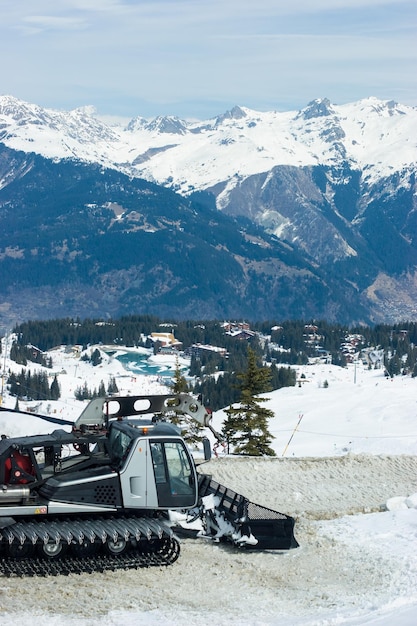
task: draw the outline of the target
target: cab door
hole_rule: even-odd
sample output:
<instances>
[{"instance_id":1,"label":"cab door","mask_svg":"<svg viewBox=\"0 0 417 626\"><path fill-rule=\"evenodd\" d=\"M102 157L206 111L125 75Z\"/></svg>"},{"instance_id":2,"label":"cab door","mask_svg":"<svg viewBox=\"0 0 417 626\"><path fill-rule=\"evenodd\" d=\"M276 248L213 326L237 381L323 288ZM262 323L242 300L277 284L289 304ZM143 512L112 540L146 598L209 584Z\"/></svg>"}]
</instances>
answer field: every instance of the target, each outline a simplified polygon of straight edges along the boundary
<instances>
[{"instance_id":1,"label":"cab door","mask_svg":"<svg viewBox=\"0 0 417 626\"><path fill-rule=\"evenodd\" d=\"M151 456L149 446L149 439L145 438L140 438L134 441L120 470L120 479L122 491L123 504L125 508L146 509L154 509L158 507L158 500L152 466Z\"/></svg>"},{"instance_id":2,"label":"cab door","mask_svg":"<svg viewBox=\"0 0 417 626\"><path fill-rule=\"evenodd\" d=\"M158 439L151 439L150 444L153 472L159 507L172 509L177 508L192 508L197 504L198 494L198 485L194 462L183 441L179 439L162 440Z\"/></svg>"}]
</instances>

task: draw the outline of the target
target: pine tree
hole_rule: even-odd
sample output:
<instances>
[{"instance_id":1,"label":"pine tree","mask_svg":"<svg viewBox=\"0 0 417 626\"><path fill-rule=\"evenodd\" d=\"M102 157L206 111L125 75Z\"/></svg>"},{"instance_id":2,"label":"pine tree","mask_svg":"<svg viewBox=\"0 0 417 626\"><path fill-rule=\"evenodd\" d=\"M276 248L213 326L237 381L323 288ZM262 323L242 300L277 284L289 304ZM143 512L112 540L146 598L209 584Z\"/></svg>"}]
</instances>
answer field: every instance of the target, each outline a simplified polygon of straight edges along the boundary
<instances>
[{"instance_id":1,"label":"pine tree","mask_svg":"<svg viewBox=\"0 0 417 626\"><path fill-rule=\"evenodd\" d=\"M92 394L88 387L86 382L83 383L85 384L81 387L77 387L74 392L74 395L77 400L81 400L90 399L92 396Z\"/></svg>"},{"instance_id":2,"label":"pine tree","mask_svg":"<svg viewBox=\"0 0 417 626\"><path fill-rule=\"evenodd\" d=\"M102 358L99 350L96 348L93 352L91 356L91 362L94 367L101 364L102 362Z\"/></svg>"},{"instance_id":3,"label":"pine tree","mask_svg":"<svg viewBox=\"0 0 417 626\"><path fill-rule=\"evenodd\" d=\"M173 379L174 384L172 388L174 393L178 394L181 393L185 393L189 391L187 382L184 376L181 371L179 364L179 359L177 356L176 361L176 366Z\"/></svg>"},{"instance_id":4,"label":"pine tree","mask_svg":"<svg viewBox=\"0 0 417 626\"><path fill-rule=\"evenodd\" d=\"M37 391L37 400L45 400L50 399L50 389L47 375L44 371L38 374L37 379L38 390Z\"/></svg>"},{"instance_id":5,"label":"pine tree","mask_svg":"<svg viewBox=\"0 0 417 626\"><path fill-rule=\"evenodd\" d=\"M110 395L117 394L119 390L115 379L114 377L111 377L109 382L108 385L107 391L108 395Z\"/></svg>"},{"instance_id":6,"label":"pine tree","mask_svg":"<svg viewBox=\"0 0 417 626\"><path fill-rule=\"evenodd\" d=\"M60 391L60 387L57 378L57 376L55 375L50 388L50 398L53 400L58 400L61 394Z\"/></svg>"},{"instance_id":7,"label":"pine tree","mask_svg":"<svg viewBox=\"0 0 417 626\"><path fill-rule=\"evenodd\" d=\"M269 391L271 374L268 367L258 367L256 354L249 346L247 369L237 376L240 382L240 405L235 407L231 406L225 411L227 418L223 427L223 434L235 453L241 453L254 456L261 455L274 456L275 452L270 446L273 437L268 430L268 420L274 415L273 411L260 405L268 399L256 397L261 393Z\"/></svg>"}]
</instances>

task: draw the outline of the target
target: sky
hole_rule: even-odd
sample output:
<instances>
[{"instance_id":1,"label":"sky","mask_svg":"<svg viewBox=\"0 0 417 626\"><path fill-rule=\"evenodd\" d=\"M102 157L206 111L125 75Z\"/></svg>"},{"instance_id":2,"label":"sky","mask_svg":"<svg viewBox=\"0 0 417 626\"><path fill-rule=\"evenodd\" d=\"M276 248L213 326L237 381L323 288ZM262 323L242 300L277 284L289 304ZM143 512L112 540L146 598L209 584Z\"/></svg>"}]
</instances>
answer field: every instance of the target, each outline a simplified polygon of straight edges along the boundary
<instances>
[{"instance_id":1,"label":"sky","mask_svg":"<svg viewBox=\"0 0 417 626\"><path fill-rule=\"evenodd\" d=\"M417 9L415 1L389 0L191 0L29 0L2 0L0 4L0 57L2 61L0 92L48 108L68 110L87 105L94 105L100 115L151 117L170 114L186 119L209 119L237 105L259 110L298 110L315 98L327 97L336 105L372 96L416 106Z\"/></svg>"}]
</instances>

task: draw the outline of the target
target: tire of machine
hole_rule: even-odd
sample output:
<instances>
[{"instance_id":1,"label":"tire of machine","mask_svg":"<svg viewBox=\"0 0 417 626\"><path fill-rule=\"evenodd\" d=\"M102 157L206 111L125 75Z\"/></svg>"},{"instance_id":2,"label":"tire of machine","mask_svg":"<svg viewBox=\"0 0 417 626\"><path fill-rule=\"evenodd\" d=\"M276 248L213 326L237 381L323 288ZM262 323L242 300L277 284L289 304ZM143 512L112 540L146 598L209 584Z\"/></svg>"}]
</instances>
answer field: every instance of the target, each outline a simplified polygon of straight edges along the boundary
<instances>
[{"instance_id":1,"label":"tire of machine","mask_svg":"<svg viewBox=\"0 0 417 626\"><path fill-rule=\"evenodd\" d=\"M56 560L62 558L67 551L68 547L67 545L60 542L48 542L37 545L37 551L40 557L44 559L52 560Z\"/></svg>"},{"instance_id":2,"label":"tire of machine","mask_svg":"<svg viewBox=\"0 0 417 626\"><path fill-rule=\"evenodd\" d=\"M113 539L108 539L105 545L106 549L107 552L112 555L117 555L121 554L126 550L128 545L126 541L121 538L119 538L115 541L111 540Z\"/></svg>"}]
</instances>

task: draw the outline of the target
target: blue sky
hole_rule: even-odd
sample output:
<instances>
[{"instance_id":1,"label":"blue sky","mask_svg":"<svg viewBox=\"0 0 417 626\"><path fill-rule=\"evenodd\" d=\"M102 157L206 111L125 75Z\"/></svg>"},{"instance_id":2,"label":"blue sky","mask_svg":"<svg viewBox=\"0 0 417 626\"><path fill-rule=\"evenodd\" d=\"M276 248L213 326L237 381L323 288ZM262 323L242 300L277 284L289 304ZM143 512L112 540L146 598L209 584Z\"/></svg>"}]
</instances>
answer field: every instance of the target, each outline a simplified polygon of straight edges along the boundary
<instances>
[{"instance_id":1,"label":"blue sky","mask_svg":"<svg viewBox=\"0 0 417 626\"><path fill-rule=\"evenodd\" d=\"M128 117L172 114L180 117L206 119L228 110L236 104L263 111L300 109L315 98L326 97L337 105L372 96L417 106L417 5L415 1L379 0L35 0L0 0L0 94L8 94L45 107L67 110L90 104L95 106L100 114Z\"/></svg>"}]
</instances>

